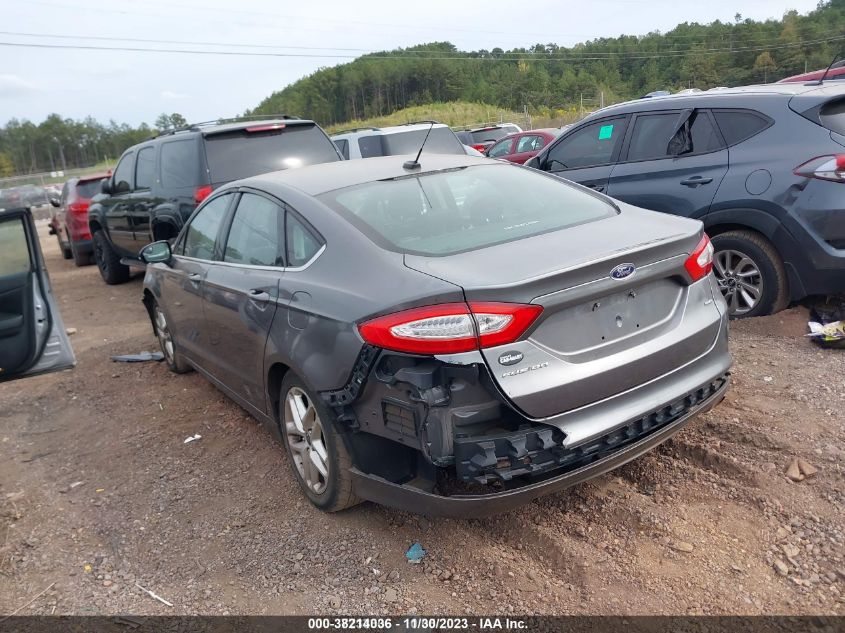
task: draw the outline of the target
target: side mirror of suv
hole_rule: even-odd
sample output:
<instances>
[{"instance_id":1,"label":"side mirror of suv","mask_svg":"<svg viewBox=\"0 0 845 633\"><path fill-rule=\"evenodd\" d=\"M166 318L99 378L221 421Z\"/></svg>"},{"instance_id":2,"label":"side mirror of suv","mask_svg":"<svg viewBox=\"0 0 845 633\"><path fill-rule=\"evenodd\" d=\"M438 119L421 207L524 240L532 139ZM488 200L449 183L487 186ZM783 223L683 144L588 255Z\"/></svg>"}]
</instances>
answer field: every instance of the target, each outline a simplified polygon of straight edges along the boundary
<instances>
[{"instance_id":1,"label":"side mirror of suv","mask_svg":"<svg viewBox=\"0 0 845 633\"><path fill-rule=\"evenodd\" d=\"M110 178L102 179L101 186L101 192L108 195L112 193L111 181Z\"/></svg>"},{"instance_id":2,"label":"side mirror of suv","mask_svg":"<svg viewBox=\"0 0 845 633\"><path fill-rule=\"evenodd\" d=\"M140 250L139 255L141 260L148 264L157 263L169 263L172 257L172 254L169 242L165 240L161 240L147 245Z\"/></svg>"}]
</instances>

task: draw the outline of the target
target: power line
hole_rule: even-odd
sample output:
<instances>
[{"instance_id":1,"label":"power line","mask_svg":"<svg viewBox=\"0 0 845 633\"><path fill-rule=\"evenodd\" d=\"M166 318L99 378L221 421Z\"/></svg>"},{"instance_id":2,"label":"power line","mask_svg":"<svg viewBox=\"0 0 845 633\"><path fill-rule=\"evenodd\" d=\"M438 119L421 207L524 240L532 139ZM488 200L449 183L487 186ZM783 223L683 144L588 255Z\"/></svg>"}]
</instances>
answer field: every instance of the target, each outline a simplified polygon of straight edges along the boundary
<instances>
[{"instance_id":1,"label":"power line","mask_svg":"<svg viewBox=\"0 0 845 633\"><path fill-rule=\"evenodd\" d=\"M635 60L678 58L696 54L712 55L717 54L737 54L745 52L770 51L814 44L845 40L845 35L823 39L769 46L723 49L712 49L662 52L654 51L649 54L631 55L632 51L627 50L580 55L554 56L541 53L509 53L495 56L483 57L471 53L457 54L446 52L438 56L434 50L432 56L419 54L428 51L399 51L394 54L367 54L362 58L377 60L415 59L430 60L528 61L555 61L568 62L591 61L606 61L620 58ZM182 54L230 56L298 58L355 59L358 55L343 54L234 51L190 49L149 48L118 46L97 46L74 44L55 44L14 42L0 41L0 46L51 49L87 50Z\"/></svg>"}]
</instances>

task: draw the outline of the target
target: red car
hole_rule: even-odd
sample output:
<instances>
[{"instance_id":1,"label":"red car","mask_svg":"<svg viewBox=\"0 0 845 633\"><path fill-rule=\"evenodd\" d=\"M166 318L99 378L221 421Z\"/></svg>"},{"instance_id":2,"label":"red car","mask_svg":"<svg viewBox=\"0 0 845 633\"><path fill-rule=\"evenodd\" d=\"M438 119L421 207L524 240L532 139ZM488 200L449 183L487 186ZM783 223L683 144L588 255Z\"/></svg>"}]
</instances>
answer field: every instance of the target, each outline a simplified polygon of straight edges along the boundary
<instances>
[{"instance_id":1,"label":"red car","mask_svg":"<svg viewBox=\"0 0 845 633\"><path fill-rule=\"evenodd\" d=\"M523 164L529 159L536 155L540 150L557 137L563 130L555 128L549 129L539 129L508 135L497 142L486 151L485 155L491 158L498 158L519 164Z\"/></svg>"},{"instance_id":2,"label":"red car","mask_svg":"<svg viewBox=\"0 0 845 633\"><path fill-rule=\"evenodd\" d=\"M56 234L60 248L65 259L73 258L76 265L81 266L93 263L93 243L88 224L88 209L92 198L101 191L101 182L110 176L107 172L68 180L63 187L60 201L53 198L49 201L56 208L51 223L51 234Z\"/></svg>"},{"instance_id":3,"label":"red car","mask_svg":"<svg viewBox=\"0 0 845 633\"><path fill-rule=\"evenodd\" d=\"M820 80L825 74L826 69L822 69L785 78L776 83L800 83ZM845 59L832 65L825 78L825 81L830 80L845 80Z\"/></svg>"}]
</instances>

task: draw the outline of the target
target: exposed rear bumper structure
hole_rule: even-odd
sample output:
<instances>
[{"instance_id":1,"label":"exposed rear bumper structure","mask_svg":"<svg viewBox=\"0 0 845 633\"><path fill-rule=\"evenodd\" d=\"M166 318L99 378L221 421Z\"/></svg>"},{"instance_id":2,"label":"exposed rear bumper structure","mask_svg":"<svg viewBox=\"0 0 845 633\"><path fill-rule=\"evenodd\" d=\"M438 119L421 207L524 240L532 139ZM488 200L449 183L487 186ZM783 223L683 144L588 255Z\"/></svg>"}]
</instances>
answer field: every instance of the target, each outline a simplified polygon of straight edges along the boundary
<instances>
[{"instance_id":1,"label":"exposed rear bumper structure","mask_svg":"<svg viewBox=\"0 0 845 633\"><path fill-rule=\"evenodd\" d=\"M707 411L721 401L728 386L729 374L726 373L678 399L588 442L569 449L563 447L554 429L542 430L532 429L500 436L455 443L456 475L479 482L501 481L505 486L511 485L515 477L526 475L539 479L501 491L488 494L443 496L406 484L397 484L353 467L352 472L355 492L360 497L402 510L434 516L457 517L482 517L504 512L538 497L558 491L614 469L638 457L674 435L694 416Z\"/></svg>"}]
</instances>

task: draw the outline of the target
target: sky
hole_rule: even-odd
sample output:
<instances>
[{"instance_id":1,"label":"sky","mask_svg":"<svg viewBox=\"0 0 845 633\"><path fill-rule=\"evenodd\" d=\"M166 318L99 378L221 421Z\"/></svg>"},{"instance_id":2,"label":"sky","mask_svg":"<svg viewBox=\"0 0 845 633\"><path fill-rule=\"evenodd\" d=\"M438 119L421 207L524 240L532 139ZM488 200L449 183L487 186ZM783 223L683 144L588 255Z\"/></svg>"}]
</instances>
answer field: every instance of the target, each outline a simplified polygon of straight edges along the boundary
<instances>
[{"instance_id":1,"label":"sky","mask_svg":"<svg viewBox=\"0 0 845 633\"><path fill-rule=\"evenodd\" d=\"M669 30L681 22L733 21L735 13L756 20L780 17L791 8L803 13L814 9L818 0L618 0L604 1L536 0L523 4L510 0L401 2L394 0L313 0L295 3L269 0L43 0L0 0L0 125L15 117L38 123L53 111L76 120L90 115L103 122L152 123L161 112L177 112L194 122L237 116L273 92L318 69L349 61L360 54L436 41L450 41L461 50L508 48L551 42L566 46L595 38ZM153 52L50 48L43 45L167 49L171 52ZM262 56L184 54L173 50L251 52ZM7 43L38 45L18 48Z\"/></svg>"}]
</instances>

